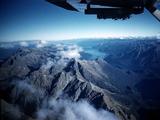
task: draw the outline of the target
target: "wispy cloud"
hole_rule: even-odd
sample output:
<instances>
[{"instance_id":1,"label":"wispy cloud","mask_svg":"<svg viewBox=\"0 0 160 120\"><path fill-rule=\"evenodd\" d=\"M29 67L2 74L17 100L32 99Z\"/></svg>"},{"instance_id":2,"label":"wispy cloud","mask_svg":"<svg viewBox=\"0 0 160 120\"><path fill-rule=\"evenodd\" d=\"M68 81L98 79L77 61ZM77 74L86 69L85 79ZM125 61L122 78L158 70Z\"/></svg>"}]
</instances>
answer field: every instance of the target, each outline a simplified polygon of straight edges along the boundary
<instances>
[{"instance_id":1,"label":"wispy cloud","mask_svg":"<svg viewBox=\"0 0 160 120\"><path fill-rule=\"evenodd\" d=\"M15 44L11 43L0 43L0 48L6 48L4 49L13 48L15 47Z\"/></svg>"},{"instance_id":2,"label":"wispy cloud","mask_svg":"<svg viewBox=\"0 0 160 120\"><path fill-rule=\"evenodd\" d=\"M38 48L45 47L47 45L47 41L43 40L39 40L41 41L37 41L36 46Z\"/></svg>"},{"instance_id":3,"label":"wispy cloud","mask_svg":"<svg viewBox=\"0 0 160 120\"><path fill-rule=\"evenodd\" d=\"M42 66L43 71L44 70L48 70L50 68L55 64L52 60L48 58L47 61L47 63L43 65Z\"/></svg>"},{"instance_id":4,"label":"wispy cloud","mask_svg":"<svg viewBox=\"0 0 160 120\"><path fill-rule=\"evenodd\" d=\"M80 59L81 57L80 51L81 52L84 50L82 48L76 45L65 45L67 46L60 44L59 43L56 47L58 48L59 52L58 54L63 58L70 59L74 58L75 59Z\"/></svg>"},{"instance_id":5,"label":"wispy cloud","mask_svg":"<svg viewBox=\"0 0 160 120\"><path fill-rule=\"evenodd\" d=\"M20 89L20 91L24 90L29 92L34 93L36 92L36 89L34 88L35 87L25 81L18 81L20 82L16 82L16 86Z\"/></svg>"},{"instance_id":6,"label":"wispy cloud","mask_svg":"<svg viewBox=\"0 0 160 120\"><path fill-rule=\"evenodd\" d=\"M27 42L23 41L21 43L20 41L20 46L24 47L28 47L29 45Z\"/></svg>"},{"instance_id":7,"label":"wispy cloud","mask_svg":"<svg viewBox=\"0 0 160 120\"><path fill-rule=\"evenodd\" d=\"M48 107L49 108L44 108L40 109L37 113L37 119L40 120L45 120L47 118L51 119L64 120L118 120L118 118L113 114L107 111L101 109L99 110L96 109L90 104L86 101L72 102L68 100L61 100L57 101L53 99L54 100L50 100L47 105Z\"/></svg>"}]
</instances>

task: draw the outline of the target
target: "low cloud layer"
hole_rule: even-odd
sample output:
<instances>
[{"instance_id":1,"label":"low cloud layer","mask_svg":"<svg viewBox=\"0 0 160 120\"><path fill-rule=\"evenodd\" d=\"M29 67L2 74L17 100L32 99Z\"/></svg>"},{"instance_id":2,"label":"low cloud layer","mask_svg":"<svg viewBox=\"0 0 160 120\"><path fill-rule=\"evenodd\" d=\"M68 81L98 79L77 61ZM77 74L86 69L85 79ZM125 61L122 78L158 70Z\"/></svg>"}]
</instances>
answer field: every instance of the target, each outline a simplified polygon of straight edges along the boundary
<instances>
[{"instance_id":1,"label":"low cloud layer","mask_svg":"<svg viewBox=\"0 0 160 120\"><path fill-rule=\"evenodd\" d=\"M57 100L54 98L49 97L49 100L48 98L44 98L40 106L41 106L36 113L36 119L39 120L118 120L118 119L114 114L102 109L96 109L89 103L85 100L84 100L76 102L69 101L71 100L61 99ZM19 94L20 96L21 92L28 91L28 96L25 96L26 101L24 102L28 102L32 101L32 97L41 97L38 95L40 95L38 91L40 90L35 88L34 87L34 86L28 83L26 82L28 81L19 81L21 82L16 82L17 89L20 93ZM34 96L35 95L37 96Z\"/></svg>"},{"instance_id":2,"label":"low cloud layer","mask_svg":"<svg viewBox=\"0 0 160 120\"><path fill-rule=\"evenodd\" d=\"M73 102L66 100L61 100L57 101L53 99L49 101L47 106L49 106L49 108L44 108L40 109L37 113L37 120L46 120L48 118L50 120L83 120L118 120L118 118L113 114L107 111L101 109L99 110L96 109L86 101Z\"/></svg>"},{"instance_id":3,"label":"low cloud layer","mask_svg":"<svg viewBox=\"0 0 160 120\"><path fill-rule=\"evenodd\" d=\"M23 47L28 47L29 45L29 43L24 41L22 41L21 43L20 41L20 46Z\"/></svg>"},{"instance_id":4,"label":"low cloud layer","mask_svg":"<svg viewBox=\"0 0 160 120\"><path fill-rule=\"evenodd\" d=\"M15 44L9 43L0 43L0 48L2 48L7 49L16 47L15 46Z\"/></svg>"},{"instance_id":5,"label":"low cloud layer","mask_svg":"<svg viewBox=\"0 0 160 120\"><path fill-rule=\"evenodd\" d=\"M66 46L61 44L57 44L59 45L56 45L57 49L61 52L57 53L63 58L72 59L72 58L76 59L80 59L81 57L80 51L81 52L84 50L82 48L76 45L68 45Z\"/></svg>"},{"instance_id":6,"label":"low cloud layer","mask_svg":"<svg viewBox=\"0 0 160 120\"><path fill-rule=\"evenodd\" d=\"M41 48L46 46L47 45L47 41L43 40L39 40L41 41L37 41L36 46L37 48Z\"/></svg>"},{"instance_id":7,"label":"low cloud layer","mask_svg":"<svg viewBox=\"0 0 160 120\"><path fill-rule=\"evenodd\" d=\"M43 71L44 70L48 70L49 69L55 64L51 59L47 59L47 63L43 65L42 66Z\"/></svg>"}]
</instances>

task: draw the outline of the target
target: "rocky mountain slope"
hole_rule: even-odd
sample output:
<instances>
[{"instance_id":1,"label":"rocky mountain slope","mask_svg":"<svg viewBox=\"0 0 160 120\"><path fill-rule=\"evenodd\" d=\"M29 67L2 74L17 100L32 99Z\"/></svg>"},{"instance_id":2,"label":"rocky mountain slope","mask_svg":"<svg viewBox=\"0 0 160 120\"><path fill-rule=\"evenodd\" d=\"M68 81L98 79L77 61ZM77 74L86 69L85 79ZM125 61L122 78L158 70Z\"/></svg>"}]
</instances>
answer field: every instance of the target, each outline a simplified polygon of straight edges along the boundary
<instances>
[{"instance_id":1,"label":"rocky mountain slope","mask_svg":"<svg viewBox=\"0 0 160 120\"><path fill-rule=\"evenodd\" d=\"M110 120L115 120L119 119L124 120L143 120L141 119L149 120L157 115L159 108L159 103L155 104L151 104L146 105L143 98L140 93L135 86L142 81L138 74L134 72L130 71L129 73L124 69L119 68L112 65L105 60L101 59L91 60L82 60L75 58L69 58L65 57L61 54L61 50L56 47L52 46L53 47L35 48L30 49L26 48L20 49L13 55L0 65L0 82L1 102L2 106L1 108L2 112L1 116L3 120L19 119L20 120L38 119L47 120L70 120L74 119L81 120L88 120L92 118L88 118L82 117L82 119L77 119L75 116L71 118L67 118L62 114L66 115L68 111L75 111L72 113L79 115L74 106L81 106L82 101L87 101L86 106L89 104L93 105L96 110L103 110L99 114L103 114L105 110L115 114L117 117L111 115ZM101 120L107 119L104 113L105 117ZM17 113L19 115L14 115ZM57 106L59 106L57 110ZM147 115L144 113L148 113Z\"/></svg>"}]
</instances>

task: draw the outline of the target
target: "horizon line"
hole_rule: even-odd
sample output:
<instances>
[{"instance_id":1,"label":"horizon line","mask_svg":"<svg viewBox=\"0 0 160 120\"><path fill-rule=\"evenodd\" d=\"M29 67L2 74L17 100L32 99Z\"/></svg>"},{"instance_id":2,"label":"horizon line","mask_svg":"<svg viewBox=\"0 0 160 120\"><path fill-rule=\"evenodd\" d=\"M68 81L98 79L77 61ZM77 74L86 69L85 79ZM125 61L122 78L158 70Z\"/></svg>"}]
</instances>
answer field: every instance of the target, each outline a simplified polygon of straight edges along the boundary
<instances>
[{"instance_id":1,"label":"horizon line","mask_svg":"<svg viewBox=\"0 0 160 120\"><path fill-rule=\"evenodd\" d=\"M23 39L15 40L0 40L0 43L9 42L24 42L39 41L66 41L75 40L79 40L92 39L92 40L97 39L107 39L105 40L112 39L122 39L120 40L127 39L136 39L140 38L138 39L149 38L153 38L160 39L160 35L155 35L153 36L126 36L112 37L87 37L77 38L73 38L59 39L27 39L21 40Z\"/></svg>"}]
</instances>

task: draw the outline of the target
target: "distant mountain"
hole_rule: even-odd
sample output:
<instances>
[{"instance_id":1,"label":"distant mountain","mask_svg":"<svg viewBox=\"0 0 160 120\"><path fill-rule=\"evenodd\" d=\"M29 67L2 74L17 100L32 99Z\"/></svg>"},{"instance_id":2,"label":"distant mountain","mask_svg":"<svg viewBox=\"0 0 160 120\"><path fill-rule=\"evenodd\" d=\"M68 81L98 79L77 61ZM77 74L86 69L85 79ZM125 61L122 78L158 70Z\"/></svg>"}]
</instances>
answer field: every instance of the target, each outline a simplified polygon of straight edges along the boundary
<instances>
[{"instance_id":1,"label":"distant mountain","mask_svg":"<svg viewBox=\"0 0 160 120\"><path fill-rule=\"evenodd\" d=\"M160 100L160 95L156 93L159 88L160 80L159 82L160 76L160 44L159 40L140 40L142 41L135 40L137 41L125 42L113 42L102 45L105 46L101 48L102 51L106 51L109 53L105 58L105 60L113 66L117 67L124 70L128 71L128 73L132 72L136 73L140 79L144 81L143 82L139 82L136 86L140 91L143 97L145 97L145 99L153 99L157 101ZM143 89L142 87L143 85Z\"/></svg>"}]
</instances>

